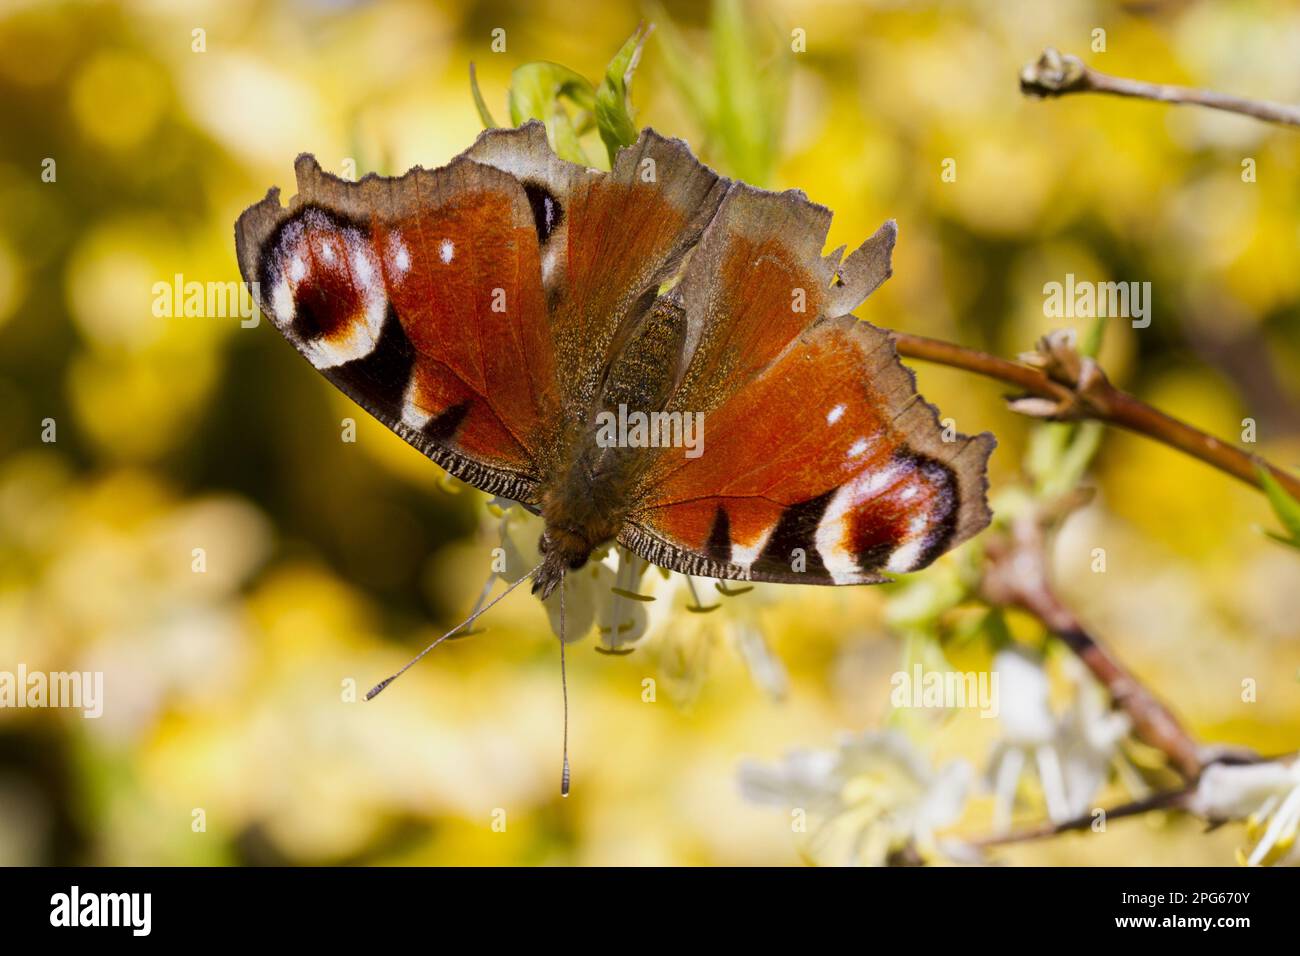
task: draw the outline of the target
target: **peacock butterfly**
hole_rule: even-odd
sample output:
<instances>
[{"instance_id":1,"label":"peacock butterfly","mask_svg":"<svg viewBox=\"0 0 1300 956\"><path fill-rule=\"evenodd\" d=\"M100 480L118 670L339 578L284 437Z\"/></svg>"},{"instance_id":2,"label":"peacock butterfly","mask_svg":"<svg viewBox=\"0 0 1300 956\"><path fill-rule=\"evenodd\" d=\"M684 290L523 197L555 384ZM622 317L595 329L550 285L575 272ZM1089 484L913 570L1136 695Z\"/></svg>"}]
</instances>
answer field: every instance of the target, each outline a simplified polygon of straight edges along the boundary
<instances>
[{"instance_id":1,"label":"peacock butterfly","mask_svg":"<svg viewBox=\"0 0 1300 956\"><path fill-rule=\"evenodd\" d=\"M260 307L285 337L338 388L445 470L481 489L519 502L543 517L542 561L530 575L544 598L599 547L615 540L651 563L690 575L782 583L834 585L878 583L886 572L915 571L988 525L986 466L994 438L943 434L935 409L921 399L888 334L850 314L890 275L896 226L890 221L845 259L844 247L822 256L832 212L795 191L774 194L720 176L697 161L685 144L647 130L603 173L556 157L540 121L514 129L491 129L445 167L348 182L325 173L310 154L296 160L298 196L282 208L277 188L241 215L235 227L238 264ZM696 455L657 441L599 441L614 413L704 422Z\"/></svg>"},{"instance_id":2,"label":"peacock butterfly","mask_svg":"<svg viewBox=\"0 0 1300 956\"><path fill-rule=\"evenodd\" d=\"M921 400L887 333L849 314L888 277L896 230L891 220L842 262L843 249L820 256L832 214L797 191L774 194L720 177L695 159L685 144L645 130L606 173L562 161L551 151L542 123L492 130L445 167L351 183L326 174L309 154L297 159L298 196L285 208L276 189L241 215L235 227L238 263L260 306L286 338L338 388L447 471L481 489L519 502L544 516L543 561L533 588L549 596L564 569L581 567L594 549L615 539L653 564L694 576L824 585L877 583L882 571L913 572L985 527L990 518L984 495L992 435L943 437L934 408ZM597 443L597 416L619 409L704 415L708 453L693 456L658 445Z\"/></svg>"}]
</instances>

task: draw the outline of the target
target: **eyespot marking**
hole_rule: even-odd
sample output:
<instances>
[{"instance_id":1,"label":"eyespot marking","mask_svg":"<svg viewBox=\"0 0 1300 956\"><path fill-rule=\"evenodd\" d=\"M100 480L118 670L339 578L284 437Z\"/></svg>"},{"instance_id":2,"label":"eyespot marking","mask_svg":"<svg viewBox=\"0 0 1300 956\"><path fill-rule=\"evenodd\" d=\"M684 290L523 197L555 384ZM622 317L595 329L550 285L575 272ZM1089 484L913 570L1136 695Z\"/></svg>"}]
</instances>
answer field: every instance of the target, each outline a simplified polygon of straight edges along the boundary
<instances>
[{"instance_id":1,"label":"eyespot marking","mask_svg":"<svg viewBox=\"0 0 1300 956\"><path fill-rule=\"evenodd\" d=\"M558 199L551 190L539 182L530 180L523 183L523 187L532 211L534 223L540 245L545 243L563 221L563 210Z\"/></svg>"}]
</instances>

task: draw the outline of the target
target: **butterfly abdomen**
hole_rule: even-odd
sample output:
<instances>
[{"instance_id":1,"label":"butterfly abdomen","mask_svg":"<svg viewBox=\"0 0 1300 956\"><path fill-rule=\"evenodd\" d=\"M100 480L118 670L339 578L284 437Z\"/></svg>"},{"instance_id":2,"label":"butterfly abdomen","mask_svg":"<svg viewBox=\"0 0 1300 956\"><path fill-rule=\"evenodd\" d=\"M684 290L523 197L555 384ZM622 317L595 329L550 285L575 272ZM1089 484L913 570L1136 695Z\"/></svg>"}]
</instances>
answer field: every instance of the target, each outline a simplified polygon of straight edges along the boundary
<instances>
[{"instance_id":1,"label":"butterfly abdomen","mask_svg":"<svg viewBox=\"0 0 1300 956\"><path fill-rule=\"evenodd\" d=\"M636 325L626 344L611 364L606 377L599 404L599 411L616 413L620 407L647 414L664 408L679 372L687 328L686 314L682 306L669 295L658 297Z\"/></svg>"},{"instance_id":2,"label":"butterfly abdomen","mask_svg":"<svg viewBox=\"0 0 1300 956\"><path fill-rule=\"evenodd\" d=\"M542 513L547 525L541 544L551 566L580 567L594 550L614 539L626 515L631 490L647 459L647 448L660 448L662 435L655 416L663 410L678 379L687 329L685 310L672 296L660 296L635 320L626 339L606 371L594 406L573 430L560 460L566 464L543 488Z\"/></svg>"}]
</instances>

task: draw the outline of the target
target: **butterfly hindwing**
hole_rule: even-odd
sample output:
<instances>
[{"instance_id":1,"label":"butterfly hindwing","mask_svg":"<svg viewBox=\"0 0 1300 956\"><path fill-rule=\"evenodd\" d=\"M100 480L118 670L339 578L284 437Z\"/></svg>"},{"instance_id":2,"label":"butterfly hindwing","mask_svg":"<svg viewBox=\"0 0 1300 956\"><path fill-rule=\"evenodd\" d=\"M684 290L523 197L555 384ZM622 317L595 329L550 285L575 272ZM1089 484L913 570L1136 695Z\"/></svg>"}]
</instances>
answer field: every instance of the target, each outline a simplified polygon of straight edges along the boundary
<instances>
[{"instance_id":1,"label":"butterfly hindwing","mask_svg":"<svg viewBox=\"0 0 1300 956\"><path fill-rule=\"evenodd\" d=\"M686 266L677 293L688 316L689 366L672 399L672 408L708 412L742 389L818 317L846 315L890 275L890 258L896 231L891 220L840 265L839 252L821 257L832 215L829 209L808 201L800 191L772 193L735 182L730 189Z\"/></svg>"},{"instance_id":2,"label":"butterfly hindwing","mask_svg":"<svg viewBox=\"0 0 1300 956\"><path fill-rule=\"evenodd\" d=\"M990 517L984 497L986 464L993 437L944 436L934 409L918 397L912 375L899 361L889 334L847 314L888 276L895 231L890 222L841 264L838 253L821 257L830 214L794 193L772 194L746 188L730 194L699 244L677 290L694 331L693 352L671 408L704 412L703 453L692 459L677 449L659 449L642 475L620 541L653 563L703 576L815 584L873 583L886 573L916 570L986 526Z\"/></svg>"},{"instance_id":3,"label":"butterfly hindwing","mask_svg":"<svg viewBox=\"0 0 1300 956\"><path fill-rule=\"evenodd\" d=\"M993 443L989 435L945 441L934 409L917 396L910 374L898 361L888 334L850 316L816 323L753 383L705 419L703 455L694 460L664 452L656 459L653 488L630 515L619 540L654 564L703 576L815 584L873 583L884 573L916 570L987 525L984 470Z\"/></svg>"}]
</instances>

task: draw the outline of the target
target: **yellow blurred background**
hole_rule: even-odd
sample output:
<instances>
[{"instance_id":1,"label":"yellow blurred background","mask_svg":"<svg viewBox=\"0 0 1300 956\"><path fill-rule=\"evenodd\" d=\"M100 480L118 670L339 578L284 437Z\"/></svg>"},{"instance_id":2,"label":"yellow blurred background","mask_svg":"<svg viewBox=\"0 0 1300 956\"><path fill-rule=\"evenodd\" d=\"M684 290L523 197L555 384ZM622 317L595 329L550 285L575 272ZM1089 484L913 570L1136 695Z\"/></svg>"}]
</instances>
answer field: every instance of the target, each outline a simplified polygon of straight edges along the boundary
<instances>
[{"instance_id":1,"label":"yellow blurred background","mask_svg":"<svg viewBox=\"0 0 1300 956\"><path fill-rule=\"evenodd\" d=\"M550 59L595 79L641 18L666 15L703 64L709 55L707 4L436 2L142 0L116 3L3 3L0 21L0 669L104 672L104 716L61 710L0 710L0 864L799 864L788 814L742 800L736 765L890 723L889 680L904 655L880 589L761 588L708 615L686 613L684 589L663 584L652 633L628 656L597 655L591 635L569 652L574 795L559 798L559 661L543 610L522 588L483 619L484 634L445 645L374 703L359 694L468 612L478 595L497 523L481 493L454 482L317 377L264 321L155 314L155 283L237 281L232 223L273 184L292 192L293 157L312 151L327 169L390 172L445 163L480 131L466 76L472 59L487 103L500 120L513 68ZM1229 441L1253 418L1259 452L1286 466L1300 461L1300 142L1296 133L1234 116L1088 95L1033 102L1018 92L1018 69L1051 44L1113 74L1187 83L1265 99L1300 102L1300 13L1293 4L1003 2L771 2L745 8L773 69L789 70L770 188L798 187L837 212L828 245L857 244L889 216L901 227L893 278L857 312L865 320L1014 356L1062 321L1043 317L1043 284L1066 276L1153 282L1154 322L1144 331L1111 322L1101 361L1118 385ZM1203 740L1283 753L1300 745L1300 560L1259 533L1275 523L1264 497L1232 479L1142 438L1108 432L1088 481L1098 492L1056 541L1056 579L1070 604ZM1008 850L1021 863L1228 864L1241 834L1165 817ZM1018 482L1031 423L1004 410L1001 386L950 370L918 366L920 389L966 432L994 431L993 490ZM666 76L661 30L650 38L632 87L638 123L687 139L705 161L734 174ZM997 723L957 712L928 730L928 751L984 763ZM977 795L960 829L988 830L988 798ZM1097 547L1109 555L1105 574L1090 568ZM805 31L807 52L791 52L793 30ZM346 418L356 419L356 442L340 439Z\"/></svg>"}]
</instances>

